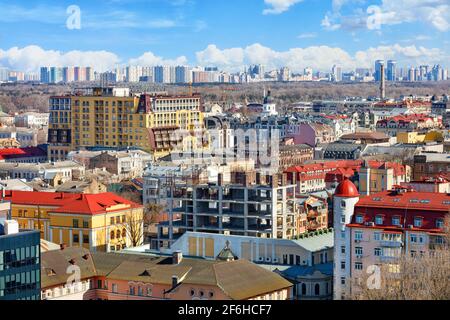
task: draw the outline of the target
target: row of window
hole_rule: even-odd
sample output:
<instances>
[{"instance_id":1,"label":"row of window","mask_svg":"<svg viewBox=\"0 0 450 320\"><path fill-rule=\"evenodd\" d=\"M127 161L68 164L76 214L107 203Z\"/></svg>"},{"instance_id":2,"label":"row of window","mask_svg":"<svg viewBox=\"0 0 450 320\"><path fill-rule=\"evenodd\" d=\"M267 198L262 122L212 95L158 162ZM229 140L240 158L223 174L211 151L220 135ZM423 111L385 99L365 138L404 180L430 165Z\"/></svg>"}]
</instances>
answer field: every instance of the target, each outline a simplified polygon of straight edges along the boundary
<instances>
[{"instance_id":1,"label":"row of window","mask_svg":"<svg viewBox=\"0 0 450 320\"><path fill-rule=\"evenodd\" d=\"M419 228L423 227L423 217L414 217L414 221L413 223L414 227ZM401 226L401 217L399 216L393 216L391 220L391 224L395 226ZM375 221L374 221L376 225L383 225L385 221L383 220L385 220L383 215L376 215L375 217ZM435 219L435 224L436 228L443 228L444 226L444 219L440 218ZM364 222L364 216L362 215L356 215L356 216L355 220L357 224L363 224Z\"/></svg>"}]
</instances>

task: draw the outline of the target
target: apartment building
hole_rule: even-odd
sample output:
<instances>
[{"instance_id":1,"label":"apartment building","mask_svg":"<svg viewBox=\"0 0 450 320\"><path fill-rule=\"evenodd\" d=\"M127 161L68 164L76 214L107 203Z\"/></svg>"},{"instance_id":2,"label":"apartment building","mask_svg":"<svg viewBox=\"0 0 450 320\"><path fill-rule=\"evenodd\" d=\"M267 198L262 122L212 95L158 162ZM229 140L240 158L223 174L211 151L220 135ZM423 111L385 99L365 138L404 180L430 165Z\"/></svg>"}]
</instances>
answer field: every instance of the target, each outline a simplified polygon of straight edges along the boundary
<instances>
[{"instance_id":1,"label":"apartment building","mask_svg":"<svg viewBox=\"0 0 450 320\"><path fill-rule=\"evenodd\" d=\"M333 186L336 187L338 183L342 181L344 177L352 177L357 183L364 193L388 190L394 185L409 181L411 177L411 169L409 166L391 162L352 160L341 160L339 161L329 161L292 167L286 170L289 182L297 185L296 192L300 194L307 194L313 192L320 191Z\"/></svg>"},{"instance_id":2,"label":"apartment building","mask_svg":"<svg viewBox=\"0 0 450 320\"><path fill-rule=\"evenodd\" d=\"M184 139L177 139L175 133L181 130L188 130L193 131L204 128L201 96L197 95L179 96L172 96L165 94L131 94L128 88L94 88L65 97L50 97L49 158L65 158L70 150L77 150L85 148L108 148L117 149L133 147L152 152L157 156L166 155ZM200 142L199 148L203 148L204 144ZM190 139L190 135L185 135L185 139Z\"/></svg>"},{"instance_id":3,"label":"apartment building","mask_svg":"<svg viewBox=\"0 0 450 320\"><path fill-rule=\"evenodd\" d=\"M246 260L218 259L209 261L201 259L185 258L181 252L175 252L172 256L156 255L146 253L136 254L91 252L83 248L66 248L62 250L49 251L42 254L42 300L137 300L141 301L162 300L287 300L292 298L292 284L279 275L263 268ZM79 282L67 283L67 277L66 270L76 263L83 270Z\"/></svg>"},{"instance_id":4,"label":"apartment building","mask_svg":"<svg viewBox=\"0 0 450 320\"><path fill-rule=\"evenodd\" d=\"M288 185L285 174L281 180L278 175L268 176L253 172L234 172L231 183L224 183L223 178L219 173L218 184L205 184L181 183L175 184L173 189L169 196L169 221L160 223L158 227L158 235L159 245L166 246L172 244L176 237L188 231L272 238L292 239L300 235L301 219L298 207L295 204L295 185ZM173 221L174 214L180 215L180 219ZM180 231L174 236L175 227Z\"/></svg>"},{"instance_id":5,"label":"apartment building","mask_svg":"<svg viewBox=\"0 0 450 320\"><path fill-rule=\"evenodd\" d=\"M11 202L11 217L17 221L20 229L39 230L42 239L62 245L83 247L95 251L107 252L121 250L126 247L132 246L132 238L144 240L137 234L130 234L129 224L138 221L142 221L143 210L142 206L122 198L112 193L88 194L58 193L45 192L6 191L2 200ZM136 224L135 229L137 233L143 232L143 228ZM138 245L143 244L139 241Z\"/></svg>"},{"instance_id":6,"label":"apartment building","mask_svg":"<svg viewBox=\"0 0 450 320\"><path fill-rule=\"evenodd\" d=\"M437 244L442 244L444 240L444 222L449 213L450 201L449 194L438 193L418 192L408 188L397 187L392 190L378 193L364 197L360 197L354 184L347 179L337 187L334 199L334 218L335 240L334 298L339 300L349 298L357 288L355 284L362 279L368 267L374 265L388 265L393 272L399 268L396 261L402 253L407 254L427 254Z\"/></svg>"},{"instance_id":7,"label":"apartment building","mask_svg":"<svg viewBox=\"0 0 450 320\"><path fill-rule=\"evenodd\" d=\"M424 178L430 177L450 172L450 157L449 153L433 153L423 153L419 155L414 155L413 174L413 180L420 180Z\"/></svg>"}]
</instances>

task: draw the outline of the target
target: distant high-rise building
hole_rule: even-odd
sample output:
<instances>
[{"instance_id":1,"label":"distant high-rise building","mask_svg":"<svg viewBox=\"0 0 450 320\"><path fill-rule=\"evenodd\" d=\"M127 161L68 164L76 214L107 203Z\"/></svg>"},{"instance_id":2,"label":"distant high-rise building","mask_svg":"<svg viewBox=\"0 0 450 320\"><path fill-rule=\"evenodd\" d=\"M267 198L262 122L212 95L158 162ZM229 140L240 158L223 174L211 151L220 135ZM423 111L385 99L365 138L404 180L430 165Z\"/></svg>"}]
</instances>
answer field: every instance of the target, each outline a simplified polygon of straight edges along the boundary
<instances>
[{"instance_id":1,"label":"distant high-rise building","mask_svg":"<svg viewBox=\"0 0 450 320\"><path fill-rule=\"evenodd\" d=\"M397 62L394 60L389 60L387 63L387 80L390 81L396 81L397 78L396 69Z\"/></svg>"},{"instance_id":2,"label":"distant high-rise building","mask_svg":"<svg viewBox=\"0 0 450 320\"><path fill-rule=\"evenodd\" d=\"M334 65L332 68L332 81L337 82L343 81L342 80L342 70L340 66Z\"/></svg>"},{"instance_id":3,"label":"distant high-rise building","mask_svg":"<svg viewBox=\"0 0 450 320\"><path fill-rule=\"evenodd\" d=\"M375 73L374 77L376 82L379 82L381 79L381 68L382 64L384 67L384 60L377 60L375 63Z\"/></svg>"},{"instance_id":4,"label":"distant high-rise building","mask_svg":"<svg viewBox=\"0 0 450 320\"><path fill-rule=\"evenodd\" d=\"M171 66L156 66L154 69L154 79L155 83L163 83L167 84L174 83L175 81L176 76L175 67Z\"/></svg>"},{"instance_id":5,"label":"distant high-rise building","mask_svg":"<svg viewBox=\"0 0 450 320\"><path fill-rule=\"evenodd\" d=\"M47 67L41 67L40 70L40 82L43 83L49 83L50 81L49 72L49 68Z\"/></svg>"},{"instance_id":6,"label":"distant high-rise building","mask_svg":"<svg viewBox=\"0 0 450 320\"><path fill-rule=\"evenodd\" d=\"M284 67L280 69L279 77L279 81L286 82L290 81L291 73L290 74L290 69L286 67Z\"/></svg>"},{"instance_id":7,"label":"distant high-rise building","mask_svg":"<svg viewBox=\"0 0 450 320\"><path fill-rule=\"evenodd\" d=\"M9 75L9 70L7 68L1 67L0 68L0 81L8 81Z\"/></svg>"},{"instance_id":8,"label":"distant high-rise building","mask_svg":"<svg viewBox=\"0 0 450 320\"><path fill-rule=\"evenodd\" d=\"M410 68L408 71L408 81L412 82L417 81L416 74L416 69L414 68Z\"/></svg>"},{"instance_id":9,"label":"distant high-rise building","mask_svg":"<svg viewBox=\"0 0 450 320\"><path fill-rule=\"evenodd\" d=\"M192 82L192 72L189 66L178 66L176 67L175 68L175 82L178 83L187 83Z\"/></svg>"},{"instance_id":10,"label":"distant high-rise building","mask_svg":"<svg viewBox=\"0 0 450 320\"><path fill-rule=\"evenodd\" d=\"M51 67L50 70L49 82L55 84L55 83L59 83L63 81L63 75L62 68L58 67Z\"/></svg>"}]
</instances>

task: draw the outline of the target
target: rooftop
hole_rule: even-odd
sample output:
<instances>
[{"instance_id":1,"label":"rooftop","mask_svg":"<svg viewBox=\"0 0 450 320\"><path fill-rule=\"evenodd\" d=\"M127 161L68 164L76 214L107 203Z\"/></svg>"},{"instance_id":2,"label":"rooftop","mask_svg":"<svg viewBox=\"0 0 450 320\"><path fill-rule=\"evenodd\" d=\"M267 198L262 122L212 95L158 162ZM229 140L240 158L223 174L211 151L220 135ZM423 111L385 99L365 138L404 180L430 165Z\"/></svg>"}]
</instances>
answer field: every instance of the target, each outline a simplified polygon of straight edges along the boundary
<instances>
[{"instance_id":1,"label":"rooftop","mask_svg":"<svg viewBox=\"0 0 450 320\"><path fill-rule=\"evenodd\" d=\"M20 158L42 157L47 157L47 153L43 150L37 147L29 147L25 148L14 148L0 149L0 161L3 160L8 160Z\"/></svg>"},{"instance_id":2,"label":"rooftop","mask_svg":"<svg viewBox=\"0 0 450 320\"><path fill-rule=\"evenodd\" d=\"M38 205L54 207L52 212L59 213L79 214L88 215L93 215L122 210L126 208L137 208L141 207L140 205L125 199L113 193L89 194L54 193L46 192L9 191L8 191L6 191L4 200L13 202L11 204L34 205Z\"/></svg>"}]
</instances>

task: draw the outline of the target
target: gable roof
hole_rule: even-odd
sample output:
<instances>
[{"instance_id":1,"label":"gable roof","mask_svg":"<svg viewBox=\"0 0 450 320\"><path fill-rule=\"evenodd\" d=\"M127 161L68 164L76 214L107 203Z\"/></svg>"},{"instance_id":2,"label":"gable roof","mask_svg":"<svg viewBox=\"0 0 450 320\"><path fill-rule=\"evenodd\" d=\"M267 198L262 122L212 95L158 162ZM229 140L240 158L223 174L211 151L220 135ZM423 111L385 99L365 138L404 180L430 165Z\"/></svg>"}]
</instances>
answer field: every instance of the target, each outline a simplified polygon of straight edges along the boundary
<instances>
[{"instance_id":1,"label":"gable roof","mask_svg":"<svg viewBox=\"0 0 450 320\"><path fill-rule=\"evenodd\" d=\"M138 208L142 206L138 204L123 198L113 193L87 194L60 193L38 192L15 191L6 191L4 200L10 201L14 204L47 206L56 208L51 212L58 213L74 213L86 215L93 215L125 209L123 208Z\"/></svg>"}]
</instances>

